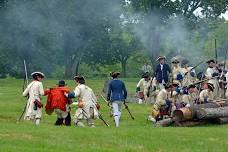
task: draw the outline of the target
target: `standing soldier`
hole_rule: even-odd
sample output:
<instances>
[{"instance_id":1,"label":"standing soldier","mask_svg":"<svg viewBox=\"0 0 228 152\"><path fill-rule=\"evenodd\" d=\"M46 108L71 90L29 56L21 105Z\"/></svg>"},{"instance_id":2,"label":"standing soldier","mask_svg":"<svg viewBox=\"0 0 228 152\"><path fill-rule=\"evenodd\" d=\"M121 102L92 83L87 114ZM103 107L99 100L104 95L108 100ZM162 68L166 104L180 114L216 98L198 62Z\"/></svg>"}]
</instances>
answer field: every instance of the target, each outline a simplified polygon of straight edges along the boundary
<instances>
[{"instance_id":1,"label":"standing soldier","mask_svg":"<svg viewBox=\"0 0 228 152\"><path fill-rule=\"evenodd\" d=\"M164 84L168 83L169 79L169 75L171 72L171 70L168 64L165 63L165 59L167 59L163 56L159 56L157 59L157 60L159 63L156 68L155 70L155 74L157 82L159 83L159 87L160 89L164 88Z\"/></svg>"},{"instance_id":2,"label":"standing soldier","mask_svg":"<svg viewBox=\"0 0 228 152\"><path fill-rule=\"evenodd\" d=\"M148 63L148 61L145 61L145 63L142 67L142 70L143 74L146 73L152 74L152 68Z\"/></svg>"},{"instance_id":3,"label":"standing soldier","mask_svg":"<svg viewBox=\"0 0 228 152\"><path fill-rule=\"evenodd\" d=\"M110 81L108 88L107 100L111 102L113 109L114 120L115 122L116 127L119 127L119 122L121 115L121 108L123 101L124 103L127 97L127 91L124 82L123 82L120 80L118 78L120 74L119 72L112 72L111 75L113 78L114 79Z\"/></svg>"},{"instance_id":4,"label":"standing soldier","mask_svg":"<svg viewBox=\"0 0 228 152\"><path fill-rule=\"evenodd\" d=\"M95 127L94 124L93 119L97 118L98 116L98 112L99 106L97 102L97 99L91 88L85 85L85 81L84 77L80 76L75 76L74 78L77 85L74 91L74 92L65 95L69 98L73 98L78 97L78 108L75 113L74 118L75 125L79 126L80 127L84 127L84 125L82 122L83 119L86 120L89 127Z\"/></svg>"},{"instance_id":5,"label":"standing soldier","mask_svg":"<svg viewBox=\"0 0 228 152\"><path fill-rule=\"evenodd\" d=\"M219 75L218 71L216 67L215 61L213 59L208 61L207 60L208 66L208 67L205 73L206 78L208 78L210 79L210 80L207 82L213 84L214 90L213 88L214 96L215 98L219 96L219 88L218 77L217 79L218 75ZM213 77L217 77L212 79L211 80L210 78L212 78Z\"/></svg>"},{"instance_id":6,"label":"standing soldier","mask_svg":"<svg viewBox=\"0 0 228 152\"><path fill-rule=\"evenodd\" d=\"M60 80L57 87L48 89L49 90L45 90L45 95L47 95L47 102L45 108L47 113L50 114L54 111L57 115L57 121L56 119L55 125L57 126L65 124L66 126L70 126L71 124L70 108L69 105L73 102L65 96L65 93L69 93L70 91L71 90L64 85L66 85L64 80ZM50 111L51 113L49 113Z\"/></svg>"},{"instance_id":7,"label":"standing soldier","mask_svg":"<svg viewBox=\"0 0 228 152\"><path fill-rule=\"evenodd\" d=\"M172 77L173 79L177 79L177 75L179 74L183 75L182 71L183 73L183 71L179 64L179 60L178 59L174 57L174 59L173 57L171 61L172 63Z\"/></svg>"},{"instance_id":8,"label":"standing soldier","mask_svg":"<svg viewBox=\"0 0 228 152\"><path fill-rule=\"evenodd\" d=\"M183 83L186 87L187 86L195 82L196 77L196 73L194 69L191 69L194 67L190 67L186 61L184 62L182 62L183 69L182 67L183 73Z\"/></svg>"},{"instance_id":9,"label":"standing soldier","mask_svg":"<svg viewBox=\"0 0 228 152\"><path fill-rule=\"evenodd\" d=\"M36 125L38 125L40 124L40 120L42 115L42 108L43 106L41 102L41 96L44 95L44 91L42 82L41 82L44 77L44 74L40 72L34 72L30 75L33 77L33 81L30 83L24 91L23 94L24 97L28 96L28 98L25 115L24 119L27 120L33 120Z\"/></svg>"}]
</instances>

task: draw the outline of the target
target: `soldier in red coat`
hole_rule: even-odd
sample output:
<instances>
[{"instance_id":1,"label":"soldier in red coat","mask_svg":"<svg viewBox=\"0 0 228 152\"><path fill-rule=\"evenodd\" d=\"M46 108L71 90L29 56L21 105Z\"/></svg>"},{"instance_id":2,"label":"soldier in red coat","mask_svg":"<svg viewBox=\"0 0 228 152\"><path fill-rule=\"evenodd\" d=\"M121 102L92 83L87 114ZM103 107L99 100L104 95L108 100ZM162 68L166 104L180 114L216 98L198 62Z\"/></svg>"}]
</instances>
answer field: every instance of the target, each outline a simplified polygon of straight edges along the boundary
<instances>
[{"instance_id":1,"label":"soldier in red coat","mask_svg":"<svg viewBox=\"0 0 228 152\"><path fill-rule=\"evenodd\" d=\"M64 85L66 85L64 80L60 80L58 86L54 88L51 88L47 90L45 90L45 95L47 95L47 102L45 108L47 113L50 114L51 114L54 110L57 115L57 119L55 123L55 125L61 125L65 124L66 126L70 126L71 124L70 108L69 105L73 102L65 96L65 93L69 93L70 91L70 89L69 88Z\"/></svg>"}]
</instances>

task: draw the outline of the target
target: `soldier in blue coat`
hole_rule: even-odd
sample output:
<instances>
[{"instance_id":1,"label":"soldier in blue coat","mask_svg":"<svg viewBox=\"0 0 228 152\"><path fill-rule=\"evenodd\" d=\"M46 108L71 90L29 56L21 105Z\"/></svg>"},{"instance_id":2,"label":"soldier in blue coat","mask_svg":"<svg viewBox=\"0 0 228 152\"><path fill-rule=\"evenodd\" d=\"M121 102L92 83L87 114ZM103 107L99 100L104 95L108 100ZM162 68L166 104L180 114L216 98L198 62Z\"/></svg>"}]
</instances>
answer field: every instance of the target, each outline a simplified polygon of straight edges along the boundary
<instances>
[{"instance_id":1,"label":"soldier in blue coat","mask_svg":"<svg viewBox=\"0 0 228 152\"><path fill-rule=\"evenodd\" d=\"M165 59L167 59L163 56L159 56L157 59L157 60L159 63L156 67L155 72L155 76L160 88L160 89L164 88L164 84L167 84L169 80L169 74L171 73L171 69L168 64L165 63Z\"/></svg>"},{"instance_id":2,"label":"soldier in blue coat","mask_svg":"<svg viewBox=\"0 0 228 152\"><path fill-rule=\"evenodd\" d=\"M120 74L119 72L113 72L109 75L111 75L113 79L110 82L108 86L108 90L107 99L110 103L111 102L113 109L113 114L116 126L117 127L119 127L119 122L121 115L121 107L123 102L125 102L125 100L127 97L127 91L124 82L123 82L120 80L118 78Z\"/></svg>"}]
</instances>

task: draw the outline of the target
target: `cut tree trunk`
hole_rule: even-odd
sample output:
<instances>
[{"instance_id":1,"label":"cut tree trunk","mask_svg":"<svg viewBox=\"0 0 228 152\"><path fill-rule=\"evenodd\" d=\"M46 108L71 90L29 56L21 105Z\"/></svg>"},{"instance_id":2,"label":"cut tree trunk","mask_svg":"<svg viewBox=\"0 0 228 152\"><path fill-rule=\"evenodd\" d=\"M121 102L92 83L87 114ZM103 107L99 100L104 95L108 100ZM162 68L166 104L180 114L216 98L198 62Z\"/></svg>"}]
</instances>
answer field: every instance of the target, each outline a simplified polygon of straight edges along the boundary
<instances>
[{"instance_id":1,"label":"cut tree trunk","mask_svg":"<svg viewBox=\"0 0 228 152\"><path fill-rule=\"evenodd\" d=\"M228 107L220 107L218 108L206 108L198 109L196 113L197 118L200 119L206 119L213 118L224 117L228 117Z\"/></svg>"},{"instance_id":2,"label":"cut tree trunk","mask_svg":"<svg viewBox=\"0 0 228 152\"><path fill-rule=\"evenodd\" d=\"M172 118L168 118L166 119L161 120L157 122L156 121L155 127L165 127L170 125L174 122Z\"/></svg>"},{"instance_id":3,"label":"cut tree trunk","mask_svg":"<svg viewBox=\"0 0 228 152\"><path fill-rule=\"evenodd\" d=\"M195 121L193 120L188 120L190 121L176 122L175 121L175 125L181 127L189 127L198 126L210 123L210 121L206 120Z\"/></svg>"}]
</instances>

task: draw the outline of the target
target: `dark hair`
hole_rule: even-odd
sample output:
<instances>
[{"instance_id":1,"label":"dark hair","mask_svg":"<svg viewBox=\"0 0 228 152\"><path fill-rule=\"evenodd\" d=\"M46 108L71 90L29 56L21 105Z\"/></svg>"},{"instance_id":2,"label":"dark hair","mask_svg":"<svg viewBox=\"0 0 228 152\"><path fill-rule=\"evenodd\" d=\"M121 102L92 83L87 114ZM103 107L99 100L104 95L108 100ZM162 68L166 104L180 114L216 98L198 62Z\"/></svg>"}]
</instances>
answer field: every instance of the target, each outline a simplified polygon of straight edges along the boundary
<instances>
[{"instance_id":1,"label":"dark hair","mask_svg":"<svg viewBox=\"0 0 228 152\"><path fill-rule=\"evenodd\" d=\"M85 80L83 79L78 79L75 81L81 84L85 84Z\"/></svg>"}]
</instances>

